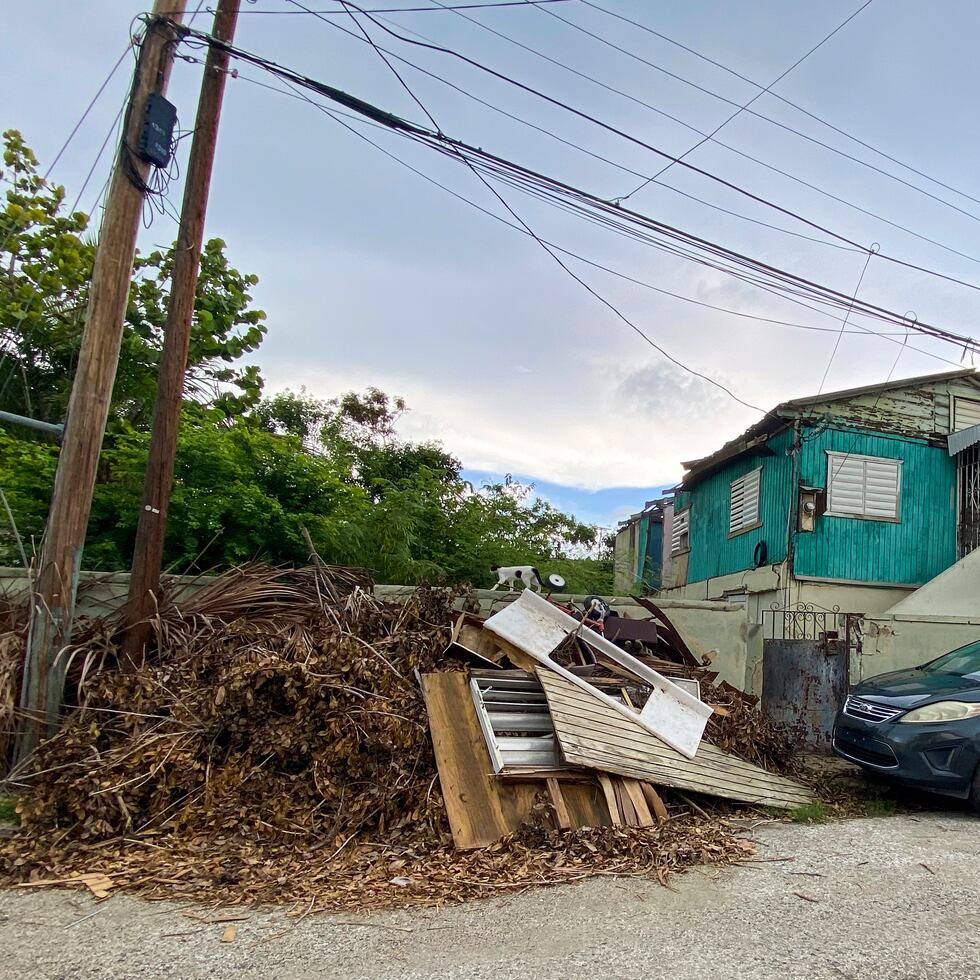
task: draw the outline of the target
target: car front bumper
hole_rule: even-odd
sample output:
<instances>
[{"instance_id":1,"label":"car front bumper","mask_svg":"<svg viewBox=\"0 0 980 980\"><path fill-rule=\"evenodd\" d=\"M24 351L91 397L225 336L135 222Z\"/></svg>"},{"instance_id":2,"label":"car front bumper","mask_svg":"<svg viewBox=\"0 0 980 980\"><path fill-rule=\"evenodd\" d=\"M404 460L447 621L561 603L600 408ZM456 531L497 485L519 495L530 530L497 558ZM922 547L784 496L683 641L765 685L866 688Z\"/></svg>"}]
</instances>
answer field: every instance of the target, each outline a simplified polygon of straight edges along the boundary
<instances>
[{"instance_id":1,"label":"car front bumper","mask_svg":"<svg viewBox=\"0 0 980 980\"><path fill-rule=\"evenodd\" d=\"M980 757L980 718L951 723L931 724L905 724L898 722L875 723L850 716L841 711L837 716L833 737L833 752L867 769L904 784L964 799L968 794Z\"/></svg>"}]
</instances>

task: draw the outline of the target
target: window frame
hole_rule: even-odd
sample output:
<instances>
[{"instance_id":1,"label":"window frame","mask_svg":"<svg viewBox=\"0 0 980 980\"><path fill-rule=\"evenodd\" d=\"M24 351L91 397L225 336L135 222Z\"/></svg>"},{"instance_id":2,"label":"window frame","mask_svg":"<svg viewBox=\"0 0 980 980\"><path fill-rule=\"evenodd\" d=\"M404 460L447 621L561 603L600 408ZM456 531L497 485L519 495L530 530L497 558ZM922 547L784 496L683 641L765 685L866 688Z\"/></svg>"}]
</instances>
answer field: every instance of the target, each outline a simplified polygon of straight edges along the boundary
<instances>
[{"instance_id":1,"label":"window frame","mask_svg":"<svg viewBox=\"0 0 980 980\"><path fill-rule=\"evenodd\" d=\"M951 395L950 427L951 433L958 432L979 423L972 423L969 425L958 425L959 403L969 403L980 406L980 398L960 395Z\"/></svg>"},{"instance_id":2,"label":"window frame","mask_svg":"<svg viewBox=\"0 0 980 980\"><path fill-rule=\"evenodd\" d=\"M822 516L898 524L902 523L903 475L903 459L892 457L886 457L832 450L825 450L827 458L826 487L826 509ZM836 511L833 510L833 488L832 465L835 457L846 459L895 464L897 476L897 485L895 499L895 517ZM867 479L865 467L864 491L866 496Z\"/></svg>"},{"instance_id":3,"label":"window frame","mask_svg":"<svg viewBox=\"0 0 980 980\"><path fill-rule=\"evenodd\" d=\"M671 520L671 531L670 552L671 556L679 555L684 553L690 551L690 505L680 511L674 511ZM686 535L686 544L682 547L675 547L675 538L679 538L675 531L677 523L681 517L684 521L684 529L681 533Z\"/></svg>"},{"instance_id":4,"label":"window frame","mask_svg":"<svg viewBox=\"0 0 980 980\"><path fill-rule=\"evenodd\" d=\"M731 539L753 530L760 528L763 524L761 509L761 478L764 467L761 465L741 475L730 482L729 509L729 523L728 538ZM751 476L757 476L756 503L756 519L751 523L732 530L732 497L736 483L744 481Z\"/></svg>"}]
</instances>

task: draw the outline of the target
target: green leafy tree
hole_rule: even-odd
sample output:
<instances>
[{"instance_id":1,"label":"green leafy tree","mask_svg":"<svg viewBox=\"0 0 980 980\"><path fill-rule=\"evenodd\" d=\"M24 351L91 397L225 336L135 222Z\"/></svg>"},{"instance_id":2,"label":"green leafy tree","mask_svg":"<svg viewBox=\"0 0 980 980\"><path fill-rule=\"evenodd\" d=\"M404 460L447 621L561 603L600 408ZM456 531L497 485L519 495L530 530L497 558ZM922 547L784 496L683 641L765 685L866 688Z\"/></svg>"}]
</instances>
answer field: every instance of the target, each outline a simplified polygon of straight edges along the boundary
<instances>
[{"instance_id":1,"label":"green leafy tree","mask_svg":"<svg viewBox=\"0 0 980 980\"><path fill-rule=\"evenodd\" d=\"M84 323L95 248L84 236L90 220L83 212L65 213L65 188L47 183L38 172L38 160L16 130L3 133L4 206L0 214L0 408L58 423L64 419ZM265 333L263 311L252 308L250 290L259 280L230 266L223 241L213 238L203 249L188 358L187 395L231 418L259 401L262 381L257 368L239 363L243 355L257 349ZM173 250L136 256L113 399L112 417L146 428L151 418L173 258Z\"/></svg>"},{"instance_id":2,"label":"green leafy tree","mask_svg":"<svg viewBox=\"0 0 980 980\"><path fill-rule=\"evenodd\" d=\"M601 592L607 569L594 529L533 496L533 488L509 479L476 489L463 479L460 462L436 443L403 441L397 434L397 422L408 409L403 399L373 388L320 401L303 392L283 392L262 401L259 369L241 361L262 342L264 313L252 308L250 291L257 279L230 266L223 242L215 238L204 248L195 306L184 407L165 553L166 564L179 571L219 568L254 559L297 564L308 559L304 528L325 561L365 565L382 582L462 582L489 585L491 564L533 563L566 576L572 589ZM0 408L56 422L64 419L85 313L95 247L85 237L89 216L65 212L65 190L42 180L34 154L15 130L4 133L4 204L0 216ZM117 377L86 542L85 566L96 569L127 569L132 556L173 259L172 250L136 256ZM57 461L58 447L41 436L0 427L0 485L10 502L18 529L35 551L42 533ZM13 532L0 529L0 562L18 561Z\"/></svg>"}]
</instances>

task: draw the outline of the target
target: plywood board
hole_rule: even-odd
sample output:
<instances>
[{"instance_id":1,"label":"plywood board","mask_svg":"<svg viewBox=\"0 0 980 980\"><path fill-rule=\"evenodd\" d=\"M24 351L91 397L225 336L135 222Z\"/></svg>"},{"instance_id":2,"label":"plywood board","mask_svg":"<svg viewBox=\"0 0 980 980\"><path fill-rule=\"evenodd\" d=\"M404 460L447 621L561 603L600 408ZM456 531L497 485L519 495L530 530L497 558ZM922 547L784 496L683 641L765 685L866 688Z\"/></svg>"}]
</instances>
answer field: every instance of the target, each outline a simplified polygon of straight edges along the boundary
<instances>
[{"instance_id":1,"label":"plywood board","mask_svg":"<svg viewBox=\"0 0 980 980\"><path fill-rule=\"evenodd\" d=\"M624 718L620 713L550 670L541 669L538 675L548 700L557 737L566 761L572 764L664 785L713 795L738 801L791 808L813 801L812 793L800 783L766 771L703 742L695 759L689 759L650 733Z\"/></svg>"},{"instance_id":2,"label":"plywood board","mask_svg":"<svg viewBox=\"0 0 980 980\"><path fill-rule=\"evenodd\" d=\"M466 676L460 672L422 674L422 684L439 776L450 826L456 846L464 850L485 846L516 830L529 816L536 797L536 787L532 784L502 784L493 778L491 760L471 696Z\"/></svg>"}]
</instances>

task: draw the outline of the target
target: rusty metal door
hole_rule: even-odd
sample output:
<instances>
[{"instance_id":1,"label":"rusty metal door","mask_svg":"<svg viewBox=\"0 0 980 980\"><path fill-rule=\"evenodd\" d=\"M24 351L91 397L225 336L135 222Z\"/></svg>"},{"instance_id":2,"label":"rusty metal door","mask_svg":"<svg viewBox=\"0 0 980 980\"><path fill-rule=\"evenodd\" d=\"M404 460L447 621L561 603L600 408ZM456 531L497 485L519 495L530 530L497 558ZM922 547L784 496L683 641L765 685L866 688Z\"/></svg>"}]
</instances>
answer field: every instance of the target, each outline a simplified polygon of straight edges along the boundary
<instances>
[{"instance_id":1,"label":"rusty metal door","mask_svg":"<svg viewBox=\"0 0 980 980\"><path fill-rule=\"evenodd\" d=\"M818 748L829 749L835 716L846 696L848 688L848 644L824 639L779 639L764 639L763 648L763 677L762 710L774 721L800 728L807 743Z\"/></svg>"}]
</instances>

